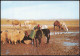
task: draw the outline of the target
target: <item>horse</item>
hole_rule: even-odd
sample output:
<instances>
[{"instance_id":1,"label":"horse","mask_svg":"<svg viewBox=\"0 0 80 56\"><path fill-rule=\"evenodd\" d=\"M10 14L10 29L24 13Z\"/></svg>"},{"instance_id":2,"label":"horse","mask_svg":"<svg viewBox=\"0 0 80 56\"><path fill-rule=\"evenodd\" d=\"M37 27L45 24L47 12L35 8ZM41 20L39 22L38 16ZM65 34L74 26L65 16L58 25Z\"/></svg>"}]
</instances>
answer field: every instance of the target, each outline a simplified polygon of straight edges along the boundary
<instances>
[{"instance_id":1,"label":"horse","mask_svg":"<svg viewBox=\"0 0 80 56\"><path fill-rule=\"evenodd\" d=\"M55 26L59 27L59 32L60 30L60 29L66 31L68 31L68 29L65 23L62 23L62 24L57 20L56 20L53 25L54 25L54 29L55 31Z\"/></svg>"}]
</instances>

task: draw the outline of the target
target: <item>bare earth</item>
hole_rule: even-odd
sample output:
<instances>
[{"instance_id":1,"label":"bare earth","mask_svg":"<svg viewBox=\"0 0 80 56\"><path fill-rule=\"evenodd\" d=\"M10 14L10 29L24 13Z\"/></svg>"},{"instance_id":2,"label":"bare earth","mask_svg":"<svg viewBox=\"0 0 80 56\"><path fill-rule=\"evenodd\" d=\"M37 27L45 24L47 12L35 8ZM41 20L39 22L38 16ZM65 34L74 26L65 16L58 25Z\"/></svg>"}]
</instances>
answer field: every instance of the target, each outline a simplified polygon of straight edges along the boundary
<instances>
[{"instance_id":1,"label":"bare earth","mask_svg":"<svg viewBox=\"0 0 80 56\"><path fill-rule=\"evenodd\" d=\"M15 44L17 45L7 43L7 42L4 44L1 43L1 48L0 52L1 50L1 55L79 55L79 37L80 39L79 35L79 27L73 27L75 28L71 27L67 27L69 28L69 31L67 32L74 32L72 33L66 33L64 31L60 31L56 30L54 35L54 32L53 28L50 28L50 32L52 32L53 34L50 35L50 40L49 44L46 44L46 39L45 35L42 39L41 45L39 47L39 44L37 48L35 44L34 45L30 44L26 45L28 44L20 43ZM65 33L59 34L57 33L56 35L56 32L63 32ZM11 29L13 28L8 29L10 28L7 28L9 32ZM5 28L0 29L3 30L5 30ZM27 32L30 33L30 30ZM77 32L78 32L78 33L74 33Z\"/></svg>"}]
</instances>

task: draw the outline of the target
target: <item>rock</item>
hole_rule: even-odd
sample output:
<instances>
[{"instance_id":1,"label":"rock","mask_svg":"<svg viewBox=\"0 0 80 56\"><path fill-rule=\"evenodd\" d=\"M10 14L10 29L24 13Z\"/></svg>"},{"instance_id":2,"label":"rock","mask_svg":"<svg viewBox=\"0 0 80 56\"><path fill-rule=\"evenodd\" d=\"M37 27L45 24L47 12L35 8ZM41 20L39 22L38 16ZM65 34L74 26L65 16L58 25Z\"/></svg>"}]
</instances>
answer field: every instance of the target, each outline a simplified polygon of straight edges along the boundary
<instances>
[{"instance_id":1,"label":"rock","mask_svg":"<svg viewBox=\"0 0 80 56\"><path fill-rule=\"evenodd\" d=\"M24 43L26 44L30 44L31 42L31 40L25 40Z\"/></svg>"}]
</instances>

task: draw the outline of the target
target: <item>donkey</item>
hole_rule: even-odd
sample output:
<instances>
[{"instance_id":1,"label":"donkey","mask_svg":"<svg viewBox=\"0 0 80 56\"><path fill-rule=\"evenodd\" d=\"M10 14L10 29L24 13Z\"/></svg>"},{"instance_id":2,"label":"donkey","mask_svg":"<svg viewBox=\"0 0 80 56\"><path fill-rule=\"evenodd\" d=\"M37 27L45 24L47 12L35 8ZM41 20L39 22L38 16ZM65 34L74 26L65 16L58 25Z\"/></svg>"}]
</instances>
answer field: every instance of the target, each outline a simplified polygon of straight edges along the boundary
<instances>
[{"instance_id":1,"label":"donkey","mask_svg":"<svg viewBox=\"0 0 80 56\"><path fill-rule=\"evenodd\" d=\"M49 43L50 35L50 30L48 29L42 29L38 28L38 29L35 36L36 44L36 48L37 46L37 38L39 40L39 44L40 46L42 35L42 31L43 33L47 38L47 45Z\"/></svg>"}]
</instances>

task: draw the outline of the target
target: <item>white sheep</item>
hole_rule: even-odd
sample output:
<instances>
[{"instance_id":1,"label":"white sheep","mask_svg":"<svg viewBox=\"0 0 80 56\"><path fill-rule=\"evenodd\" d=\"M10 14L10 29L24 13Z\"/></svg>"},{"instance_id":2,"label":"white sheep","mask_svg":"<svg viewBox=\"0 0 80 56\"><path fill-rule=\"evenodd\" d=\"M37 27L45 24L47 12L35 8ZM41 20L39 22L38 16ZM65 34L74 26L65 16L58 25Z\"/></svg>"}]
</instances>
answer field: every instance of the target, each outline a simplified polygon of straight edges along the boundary
<instances>
[{"instance_id":1,"label":"white sheep","mask_svg":"<svg viewBox=\"0 0 80 56\"><path fill-rule=\"evenodd\" d=\"M23 31L20 31L16 32L12 32L11 39L12 45L14 41L15 45L18 40L19 40L21 44L22 39L23 41L24 35L25 35Z\"/></svg>"},{"instance_id":2,"label":"white sheep","mask_svg":"<svg viewBox=\"0 0 80 56\"><path fill-rule=\"evenodd\" d=\"M4 44L6 41L7 35L7 31L3 31L1 34L1 42Z\"/></svg>"},{"instance_id":3,"label":"white sheep","mask_svg":"<svg viewBox=\"0 0 80 56\"><path fill-rule=\"evenodd\" d=\"M8 32L7 35L8 42L10 43L10 42L13 37L12 35L14 34L14 35L18 33L18 31L10 31L12 32Z\"/></svg>"},{"instance_id":4,"label":"white sheep","mask_svg":"<svg viewBox=\"0 0 80 56\"><path fill-rule=\"evenodd\" d=\"M12 33L8 33L7 37L9 44L11 40Z\"/></svg>"},{"instance_id":5,"label":"white sheep","mask_svg":"<svg viewBox=\"0 0 80 56\"><path fill-rule=\"evenodd\" d=\"M23 31L16 30L14 31L13 31L5 33L4 32L0 35L3 36L1 38L3 42L4 40L3 44L6 40L7 37L9 44L10 43L12 42L12 45L14 41L15 45L18 40L19 40L21 44L22 39L23 41L24 35L25 35ZM7 33L7 36L6 35Z\"/></svg>"}]
</instances>

